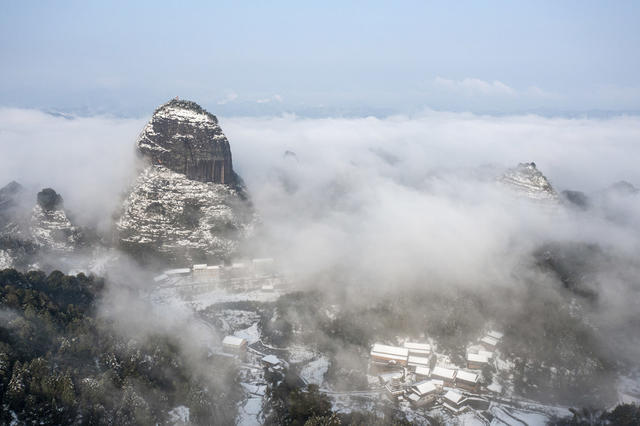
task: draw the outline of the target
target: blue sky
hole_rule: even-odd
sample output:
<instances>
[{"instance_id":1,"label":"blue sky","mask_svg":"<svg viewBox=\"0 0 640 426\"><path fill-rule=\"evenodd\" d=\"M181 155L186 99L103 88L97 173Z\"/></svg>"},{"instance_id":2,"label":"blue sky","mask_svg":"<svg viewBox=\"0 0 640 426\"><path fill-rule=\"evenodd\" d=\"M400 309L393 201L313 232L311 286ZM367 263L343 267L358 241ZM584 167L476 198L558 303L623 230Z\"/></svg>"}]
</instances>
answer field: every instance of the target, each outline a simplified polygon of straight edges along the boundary
<instances>
[{"instance_id":1,"label":"blue sky","mask_svg":"<svg viewBox=\"0 0 640 426\"><path fill-rule=\"evenodd\" d=\"M224 115L265 114L285 112L314 115L411 113L426 108L443 110L500 113L536 112L558 114L599 111L640 112L640 2L542 1L432 2L421 1L375 2L250 2L168 2L4 1L0 17L0 106L38 108L80 112L105 112L121 115L149 114L156 105L176 95L198 101L213 112Z\"/></svg>"}]
</instances>

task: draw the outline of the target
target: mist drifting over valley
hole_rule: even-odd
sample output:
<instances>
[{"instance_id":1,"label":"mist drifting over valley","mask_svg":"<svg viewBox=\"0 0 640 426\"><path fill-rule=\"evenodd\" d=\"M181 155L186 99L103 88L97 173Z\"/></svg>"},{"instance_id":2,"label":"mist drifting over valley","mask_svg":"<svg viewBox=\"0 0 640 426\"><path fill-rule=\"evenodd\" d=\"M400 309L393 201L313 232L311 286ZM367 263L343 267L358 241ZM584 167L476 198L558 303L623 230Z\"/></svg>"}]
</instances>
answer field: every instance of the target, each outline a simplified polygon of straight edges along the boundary
<instances>
[{"instance_id":1,"label":"mist drifting over valley","mask_svg":"<svg viewBox=\"0 0 640 426\"><path fill-rule=\"evenodd\" d=\"M87 425L379 426L432 425L640 425L640 167L640 4L632 1L604 2L350 2L24 2L5 3L0 14L0 228L0 424Z\"/></svg>"},{"instance_id":2,"label":"mist drifting over valley","mask_svg":"<svg viewBox=\"0 0 640 426\"><path fill-rule=\"evenodd\" d=\"M338 389L347 386L338 376L362 368L363 352L372 341L439 336L437 347L453 360L465 354L464 344L489 324L505 332L510 345L502 356L511 363L524 362L524 379L534 386L511 391L549 402L590 406L615 402L622 375L633 375L640 355L637 337L640 239L637 220L640 200L633 186L640 178L636 165L640 120L634 116L607 118L546 118L534 115L495 116L429 111L411 116L315 119L286 115L271 117L220 117L220 123L231 143L235 169L242 177L258 219L254 231L230 259L208 259L212 262L266 256L275 258L303 300L279 302L275 317L301 330L285 338L274 329L271 344L305 344L328 357L331 366L323 380ZM79 226L94 227L103 247L79 255L77 263L48 260L51 269L59 268L66 273L95 273L107 277L107 290L96 308L127 338L142 342L154 335L186 336L177 342L188 369L205 372L209 361L201 359L206 347L220 342L226 329L201 325L198 311L216 318L214 304L197 303L195 312L177 301L156 306L144 295L154 291L152 277L162 272L161 264L141 264L115 248L113 219L143 163L132 144L146 120L52 115L38 110L4 109L0 111L3 181L17 180L33 194L43 187L53 187L64 197L64 208ZM521 163L533 162L552 186L552 200L539 200L504 183L503 174ZM312 294L316 304L337 312L339 321L363 321L373 328L354 324L364 341L351 341L324 322L337 319L308 314L305 295ZM577 379L538 390L547 369L564 369ZM576 321L554 334L554 321ZM534 347L551 341L542 360ZM584 372L574 373L572 363L586 363ZM576 203L568 191L581 194L586 203ZM222 387L231 386L214 375L208 379ZM588 386L593 389L576 395L574 386ZM259 323L268 342L270 326ZM263 421L270 411L263 407ZM564 350L579 352L568 357Z\"/></svg>"}]
</instances>

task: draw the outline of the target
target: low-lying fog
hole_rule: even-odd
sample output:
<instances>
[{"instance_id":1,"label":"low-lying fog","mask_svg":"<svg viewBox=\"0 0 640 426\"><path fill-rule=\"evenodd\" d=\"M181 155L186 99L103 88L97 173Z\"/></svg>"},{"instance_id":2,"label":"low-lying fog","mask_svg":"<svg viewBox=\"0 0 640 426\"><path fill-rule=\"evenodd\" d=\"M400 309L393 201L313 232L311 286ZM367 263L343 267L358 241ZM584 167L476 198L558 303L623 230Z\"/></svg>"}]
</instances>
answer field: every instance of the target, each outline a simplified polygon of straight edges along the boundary
<instances>
[{"instance_id":1,"label":"low-lying fog","mask_svg":"<svg viewBox=\"0 0 640 426\"><path fill-rule=\"evenodd\" d=\"M640 197L606 190L614 183L623 180L640 186L640 117L590 118L544 118L534 115L497 117L427 111L414 117L309 119L292 116L257 118L220 118L220 125L230 141L235 169L242 177L265 227L255 245L287 266L306 285L317 286L355 284L374 290L436 286L483 289L499 298L501 289L518 287L531 280L550 280L533 266L532 253L546 243L583 243L599 245L607 260L597 264L589 279L599 298L592 319L603 328L638 334L636 329L624 330L638 315L640 232ZM30 188L54 187L65 199L65 207L83 224L98 224L106 231L120 202L120 195L134 176L135 140L147 119L67 118L30 110L2 109L0 115L0 184L15 180ZM495 180L508 168L533 160L558 192L568 189L582 191L590 197L592 207L585 211L567 204L551 207L517 197ZM639 349L633 344L626 349L635 354Z\"/></svg>"}]
</instances>

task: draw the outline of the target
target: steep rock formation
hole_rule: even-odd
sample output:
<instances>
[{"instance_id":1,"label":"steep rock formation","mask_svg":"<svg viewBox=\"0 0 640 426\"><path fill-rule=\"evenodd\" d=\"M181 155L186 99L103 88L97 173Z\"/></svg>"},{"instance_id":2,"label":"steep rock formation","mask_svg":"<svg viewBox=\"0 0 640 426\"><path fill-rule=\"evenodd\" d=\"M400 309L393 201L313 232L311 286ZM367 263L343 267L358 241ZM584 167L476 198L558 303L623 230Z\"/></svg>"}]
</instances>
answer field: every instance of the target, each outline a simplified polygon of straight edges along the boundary
<instances>
[{"instance_id":1,"label":"steep rock formation","mask_svg":"<svg viewBox=\"0 0 640 426\"><path fill-rule=\"evenodd\" d=\"M64 210L62 197L51 188L46 188L38 193L35 207L31 208L33 197L28 203L29 193L17 182L12 182L0 190L0 269L11 267L21 269L26 269L32 267L50 254L55 255L51 258L62 260L59 256L74 253L83 239L83 233L71 223Z\"/></svg>"},{"instance_id":2,"label":"steep rock formation","mask_svg":"<svg viewBox=\"0 0 640 426\"><path fill-rule=\"evenodd\" d=\"M71 253L76 249L81 239L81 232L77 227L73 226L63 208L63 198L51 188L45 188L37 194L37 203L32 212L30 230L34 242L40 247L50 251L62 253Z\"/></svg>"},{"instance_id":3,"label":"steep rock formation","mask_svg":"<svg viewBox=\"0 0 640 426\"><path fill-rule=\"evenodd\" d=\"M158 108L140 135L137 144L139 151L155 165L161 165L175 172L183 174L189 179L204 182L231 184L235 183L230 146L218 123L217 118L203 109L194 102L174 99Z\"/></svg>"},{"instance_id":4,"label":"steep rock formation","mask_svg":"<svg viewBox=\"0 0 640 426\"><path fill-rule=\"evenodd\" d=\"M520 163L517 167L507 170L500 179L500 181L516 192L525 196L533 200L548 202L558 202L559 198L557 193L543 173L538 170L535 163Z\"/></svg>"},{"instance_id":5,"label":"steep rock formation","mask_svg":"<svg viewBox=\"0 0 640 426\"><path fill-rule=\"evenodd\" d=\"M146 163L124 202L122 213L116 225L121 247L142 260L162 259L178 265L198 260L222 260L231 257L244 237L250 232L254 218L252 208L245 195L241 180L233 171L229 144L218 124L216 117L209 113L193 102L173 100L158 108L138 139L137 146Z\"/></svg>"}]
</instances>

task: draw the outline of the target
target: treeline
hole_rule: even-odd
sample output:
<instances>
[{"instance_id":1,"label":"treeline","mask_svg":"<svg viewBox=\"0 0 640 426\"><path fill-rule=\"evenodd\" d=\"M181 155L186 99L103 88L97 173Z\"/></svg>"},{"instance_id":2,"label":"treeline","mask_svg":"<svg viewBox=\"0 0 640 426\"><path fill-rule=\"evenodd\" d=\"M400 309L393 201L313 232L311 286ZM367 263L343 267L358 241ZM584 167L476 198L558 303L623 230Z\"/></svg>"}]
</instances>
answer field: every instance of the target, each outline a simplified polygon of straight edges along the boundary
<instances>
[{"instance_id":1,"label":"treeline","mask_svg":"<svg viewBox=\"0 0 640 426\"><path fill-rule=\"evenodd\" d=\"M11 269L0 270L0 423L39 424L163 424L170 421L168 412L179 405L189 407L191 422L195 424L233 424L239 392L235 382L235 368L224 360L216 360L219 380L215 385L186 362L179 344L172 336L154 333L142 341L128 339L115 332L112 322L96 313L105 284L101 279L83 274L68 276L57 271L47 275L41 272L21 273Z\"/></svg>"}]
</instances>

